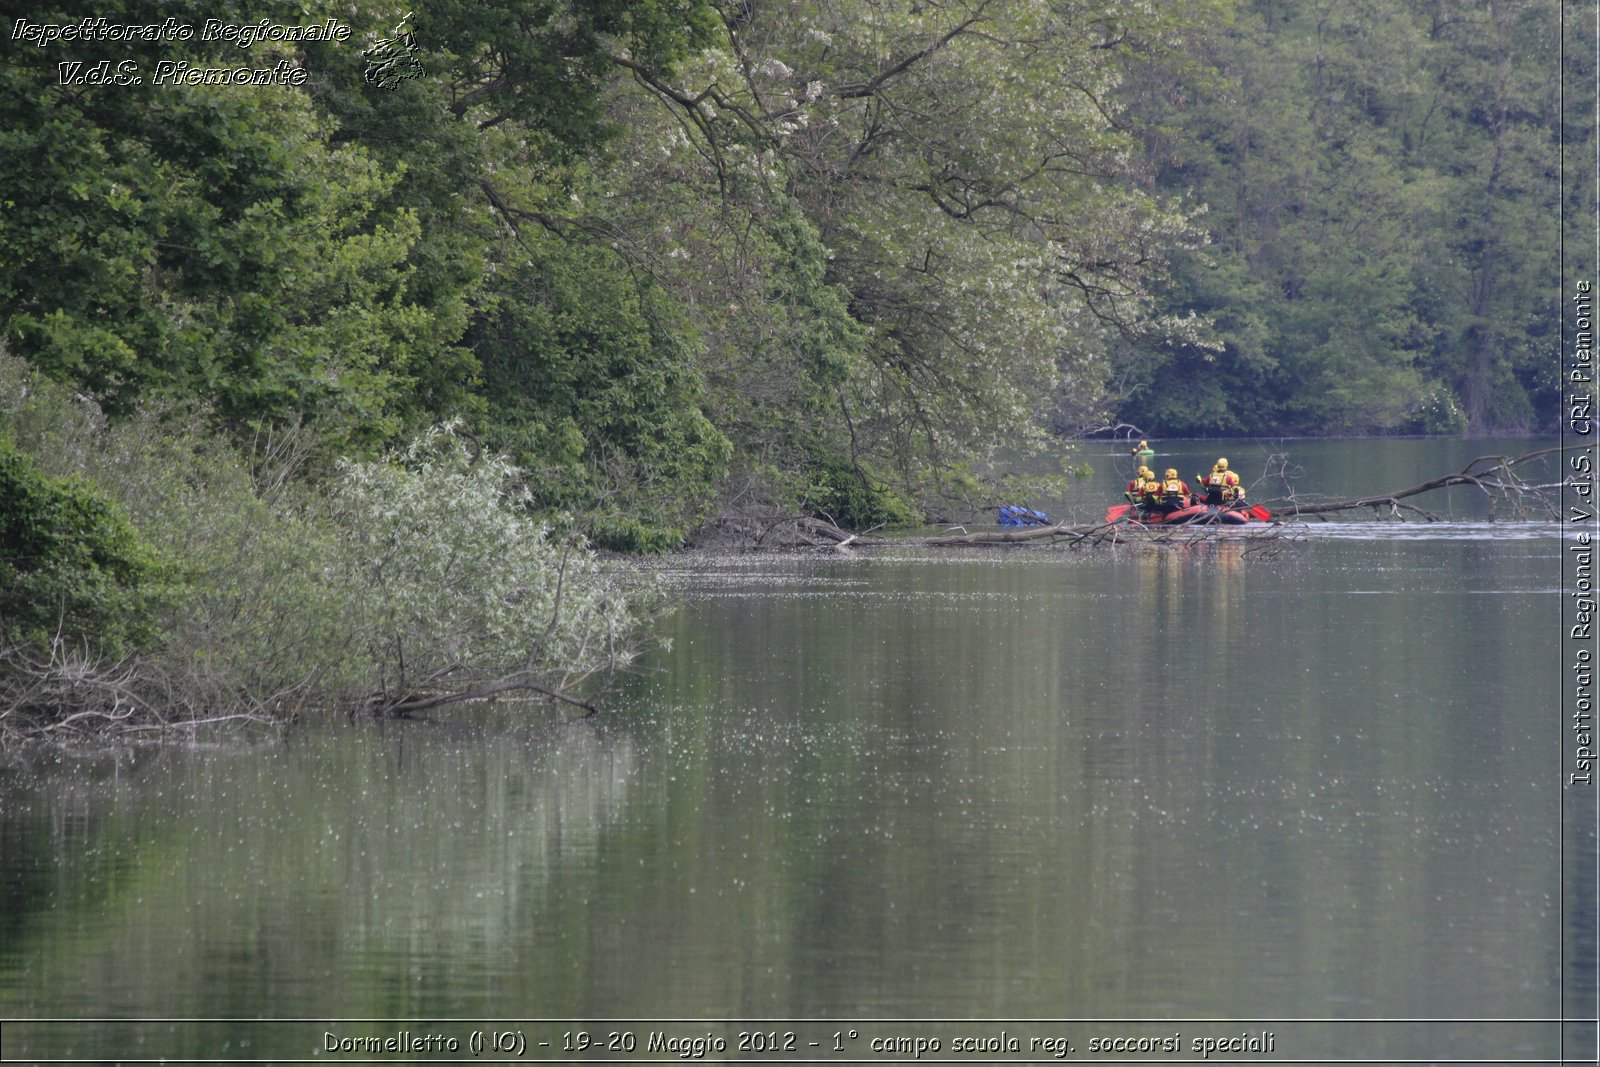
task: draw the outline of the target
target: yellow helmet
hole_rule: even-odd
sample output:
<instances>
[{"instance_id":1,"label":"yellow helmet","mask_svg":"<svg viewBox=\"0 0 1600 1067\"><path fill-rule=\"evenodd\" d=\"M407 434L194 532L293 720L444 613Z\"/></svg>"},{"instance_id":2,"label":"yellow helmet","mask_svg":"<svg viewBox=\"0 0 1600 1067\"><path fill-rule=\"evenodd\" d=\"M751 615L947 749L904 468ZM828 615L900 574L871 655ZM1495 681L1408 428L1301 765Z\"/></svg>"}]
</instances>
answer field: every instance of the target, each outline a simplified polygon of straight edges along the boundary
<instances>
[{"instance_id":1,"label":"yellow helmet","mask_svg":"<svg viewBox=\"0 0 1600 1067\"><path fill-rule=\"evenodd\" d=\"M1144 440L1140 440L1138 447L1140 448L1144 448L1148 447L1148 441Z\"/></svg>"},{"instance_id":2,"label":"yellow helmet","mask_svg":"<svg viewBox=\"0 0 1600 1067\"><path fill-rule=\"evenodd\" d=\"M1172 469L1168 468L1165 473L1165 479L1175 479L1178 477L1178 473L1176 469Z\"/></svg>"},{"instance_id":3,"label":"yellow helmet","mask_svg":"<svg viewBox=\"0 0 1600 1067\"><path fill-rule=\"evenodd\" d=\"M1225 457L1217 459L1215 466L1216 470L1226 471L1228 468L1228 461Z\"/></svg>"},{"instance_id":4,"label":"yellow helmet","mask_svg":"<svg viewBox=\"0 0 1600 1067\"><path fill-rule=\"evenodd\" d=\"M1143 478L1148 478L1153 477L1153 472L1147 467L1142 465L1138 468L1137 475Z\"/></svg>"}]
</instances>

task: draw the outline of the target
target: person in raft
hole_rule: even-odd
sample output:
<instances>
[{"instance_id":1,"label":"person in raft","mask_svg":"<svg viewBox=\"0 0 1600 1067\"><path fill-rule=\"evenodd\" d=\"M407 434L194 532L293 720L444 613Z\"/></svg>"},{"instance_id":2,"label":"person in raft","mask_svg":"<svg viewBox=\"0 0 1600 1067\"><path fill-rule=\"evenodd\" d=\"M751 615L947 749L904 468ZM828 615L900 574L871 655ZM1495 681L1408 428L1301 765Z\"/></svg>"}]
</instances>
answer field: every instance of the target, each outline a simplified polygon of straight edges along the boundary
<instances>
[{"instance_id":1,"label":"person in raft","mask_svg":"<svg viewBox=\"0 0 1600 1067\"><path fill-rule=\"evenodd\" d=\"M1246 491L1239 476L1229 469L1227 458L1219 458L1218 464L1227 481L1225 487L1225 502L1231 507L1238 508L1246 505Z\"/></svg>"},{"instance_id":2,"label":"person in raft","mask_svg":"<svg viewBox=\"0 0 1600 1067\"><path fill-rule=\"evenodd\" d=\"M1208 494L1213 481L1220 477L1221 503L1229 507L1236 507L1244 504L1244 489L1238 475L1229 469L1228 460L1224 456L1216 461L1211 478L1207 479Z\"/></svg>"},{"instance_id":3,"label":"person in raft","mask_svg":"<svg viewBox=\"0 0 1600 1067\"><path fill-rule=\"evenodd\" d=\"M1145 466L1140 466L1133 480L1128 483L1125 490L1125 497L1130 503L1137 504L1144 500L1146 486L1154 477L1153 472Z\"/></svg>"},{"instance_id":4,"label":"person in raft","mask_svg":"<svg viewBox=\"0 0 1600 1067\"><path fill-rule=\"evenodd\" d=\"M1169 513L1181 509L1190 505L1191 492L1187 484L1180 479L1176 470L1168 468L1162 483L1161 507Z\"/></svg>"},{"instance_id":5,"label":"person in raft","mask_svg":"<svg viewBox=\"0 0 1600 1067\"><path fill-rule=\"evenodd\" d=\"M1164 510L1162 506L1162 495L1164 484L1163 480L1154 476L1153 471L1150 477L1144 484L1141 497L1141 503L1146 516L1160 513Z\"/></svg>"},{"instance_id":6,"label":"person in raft","mask_svg":"<svg viewBox=\"0 0 1600 1067\"><path fill-rule=\"evenodd\" d=\"M1214 465L1209 475L1197 475L1197 480L1204 492L1203 503L1209 506L1220 507L1229 499L1229 475L1232 473L1227 470L1227 459L1219 458Z\"/></svg>"},{"instance_id":7,"label":"person in raft","mask_svg":"<svg viewBox=\"0 0 1600 1067\"><path fill-rule=\"evenodd\" d=\"M1242 507L1245 503L1245 491L1237 474L1229 469L1227 458L1219 458L1214 465L1211 474L1198 479L1205 491L1203 501L1206 505L1233 508Z\"/></svg>"},{"instance_id":8,"label":"person in raft","mask_svg":"<svg viewBox=\"0 0 1600 1067\"><path fill-rule=\"evenodd\" d=\"M1136 448L1129 452L1142 467L1148 467L1154 458L1155 453L1146 440L1141 440Z\"/></svg>"}]
</instances>

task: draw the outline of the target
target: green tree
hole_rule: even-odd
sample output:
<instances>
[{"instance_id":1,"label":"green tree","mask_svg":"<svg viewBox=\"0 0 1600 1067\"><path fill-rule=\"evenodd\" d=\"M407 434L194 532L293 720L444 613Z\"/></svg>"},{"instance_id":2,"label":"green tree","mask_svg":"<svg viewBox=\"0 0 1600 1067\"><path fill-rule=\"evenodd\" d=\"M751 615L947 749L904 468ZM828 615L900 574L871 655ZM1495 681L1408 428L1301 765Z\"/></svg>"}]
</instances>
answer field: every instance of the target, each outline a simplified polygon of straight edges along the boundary
<instances>
[{"instance_id":1,"label":"green tree","mask_svg":"<svg viewBox=\"0 0 1600 1067\"><path fill-rule=\"evenodd\" d=\"M503 264L495 274L496 303L479 315L468 337L484 359L484 381L493 400L491 436L532 473L533 505L574 512L599 544L626 551L654 551L677 546L702 514L730 453L728 441L702 414L692 335L678 319L658 285L647 274L633 273L607 248L545 235L531 235L518 261Z\"/></svg>"},{"instance_id":2,"label":"green tree","mask_svg":"<svg viewBox=\"0 0 1600 1067\"><path fill-rule=\"evenodd\" d=\"M1120 52L1136 47L1167 51L1181 42L1176 20L1099 4L956 2L906 6L855 0L774 7L729 7L723 41L667 80L635 72L638 82L671 111L723 199L780 248L806 251L788 277L810 278L810 241L786 244L776 223L792 200L815 233L823 268L800 319L822 328L829 373L798 380L837 383L814 391L830 403L808 448L883 469L903 488L932 489L939 475L1003 444L1038 442L1053 398L1064 397L1076 422L1103 416L1118 348L1128 335L1195 336L1189 323L1148 314L1149 287L1169 250L1192 236L1181 209L1141 188L1136 146L1117 123ZM743 255L753 242L728 240Z\"/></svg>"},{"instance_id":3,"label":"green tree","mask_svg":"<svg viewBox=\"0 0 1600 1067\"><path fill-rule=\"evenodd\" d=\"M415 211L381 207L400 176L357 144L336 142L334 126L304 90L282 85L178 87L154 85L155 58L237 66L242 57L196 39L188 43L58 45L9 50L0 68L0 185L6 192L0 224L0 332L17 355L102 397L115 412L150 394L204 399L233 427L305 417L323 425L331 439L368 447L460 401L474 369L470 354L456 345L464 322L461 306L413 288L410 259L421 235ZM139 64L144 83L93 89L61 84L54 63L66 57L92 64L109 49ZM254 66L297 57L290 47L259 41L246 53ZM155 14L143 4L105 12L110 22L143 22Z\"/></svg>"},{"instance_id":4,"label":"green tree","mask_svg":"<svg viewBox=\"0 0 1600 1067\"><path fill-rule=\"evenodd\" d=\"M81 479L47 476L0 433L0 641L44 648L57 641L116 657L158 642L157 611L169 593L169 570L114 503Z\"/></svg>"},{"instance_id":5,"label":"green tree","mask_svg":"<svg viewBox=\"0 0 1600 1067\"><path fill-rule=\"evenodd\" d=\"M1243 4L1233 24L1213 26L1195 67L1162 71L1137 103L1147 142L1163 161L1163 185L1191 190L1209 206L1210 249L1181 261L1178 281L1163 298L1169 312L1190 309L1213 316L1224 352L1215 360L1185 349L1148 352L1152 374L1123 409L1129 420L1166 430L1342 432L1524 429L1551 415L1553 395L1534 355L1548 345L1538 293L1554 281L1540 221L1554 212L1553 31L1549 6L1364 3L1290 5L1265 1ZM1217 397L1235 414L1219 420Z\"/></svg>"},{"instance_id":6,"label":"green tree","mask_svg":"<svg viewBox=\"0 0 1600 1067\"><path fill-rule=\"evenodd\" d=\"M1484 6L1441 2L1430 11L1429 36L1449 58L1436 71L1447 136L1423 139L1416 156L1449 178L1450 205L1434 232L1441 238L1426 261L1429 289L1449 296L1434 355L1440 375L1454 388L1473 430L1525 429L1536 423L1535 400L1545 409L1547 422L1556 398L1548 379L1549 355L1557 346L1554 321L1544 305L1556 285L1556 263L1547 251L1556 238L1550 222L1557 216L1557 129L1552 118L1558 111L1557 17L1552 6L1517 0L1493 0Z\"/></svg>"}]
</instances>

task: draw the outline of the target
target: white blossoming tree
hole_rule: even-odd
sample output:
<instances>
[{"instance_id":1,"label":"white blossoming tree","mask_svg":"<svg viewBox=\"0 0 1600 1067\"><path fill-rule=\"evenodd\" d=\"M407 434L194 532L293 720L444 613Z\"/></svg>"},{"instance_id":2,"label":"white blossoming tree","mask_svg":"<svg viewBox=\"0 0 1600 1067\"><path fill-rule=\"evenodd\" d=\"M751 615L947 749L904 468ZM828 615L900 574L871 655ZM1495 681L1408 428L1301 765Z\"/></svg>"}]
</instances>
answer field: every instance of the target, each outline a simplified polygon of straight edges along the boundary
<instances>
[{"instance_id":1,"label":"white blossoming tree","mask_svg":"<svg viewBox=\"0 0 1600 1067\"><path fill-rule=\"evenodd\" d=\"M1082 427L1104 417L1131 340L1174 339L1204 345L1203 322L1155 314L1152 297L1172 249L1201 243L1188 207L1152 192L1138 146L1119 120L1118 86L1136 56L1181 49L1184 18L1157 7L1092 0L941 0L915 5L863 0L809 0L776 8L745 4L726 18L721 44L682 64L671 84L632 67L636 82L674 117L661 138L681 189L698 172L759 224L778 205L797 204L822 250L821 283L838 293L858 333L830 390L833 445L914 487L929 473L1006 445L1046 445L1045 426ZM744 376L734 391L766 379Z\"/></svg>"},{"instance_id":2,"label":"white blossoming tree","mask_svg":"<svg viewBox=\"0 0 1600 1067\"><path fill-rule=\"evenodd\" d=\"M527 515L520 471L500 457L473 455L452 424L434 429L383 462L344 463L334 497L334 516L347 537L347 581L353 598L352 623L363 640L378 677L378 708L398 712L518 690L536 692L588 707L568 692L596 672L611 672L632 658L627 639L635 623L617 574L607 572L593 552Z\"/></svg>"}]
</instances>

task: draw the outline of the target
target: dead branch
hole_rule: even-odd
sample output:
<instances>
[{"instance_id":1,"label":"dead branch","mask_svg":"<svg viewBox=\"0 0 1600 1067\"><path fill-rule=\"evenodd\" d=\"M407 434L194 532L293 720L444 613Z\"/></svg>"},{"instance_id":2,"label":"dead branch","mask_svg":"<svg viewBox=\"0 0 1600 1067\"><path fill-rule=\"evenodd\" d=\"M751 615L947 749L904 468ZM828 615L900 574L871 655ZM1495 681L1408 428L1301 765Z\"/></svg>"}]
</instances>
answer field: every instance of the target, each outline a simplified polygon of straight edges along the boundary
<instances>
[{"instance_id":1,"label":"dead branch","mask_svg":"<svg viewBox=\"0 0 1600 1067\"><path fill-rule=\"evenodd\" d=\"M107 663L85 650L58 639L46 650L17 645L0 646L0 746L38 738L71 744L136 733L167 733L220 723L272 726L288 720L294 709L283 707L270 708L238 696L216 692L203 678L178 682L153 663L129 658Z\"/></svg>"},{"instance_id":2,"label":"dead branch","mask_svg":"<svg viewBox=\"0 0 1600 1067\"><path fill-rule=\"evenodd\" d=\"M548 698L585 709L585 719L598 713L598 707L580 699L547 687L524 676L499 680L456 692L420 694L414 693L395 701L376 703L373 713L393 717L406 717L419 711L451 704L486 699L506 692L523 691L535 692Z\"/></svg>"},{"instance_id":3,"label":"dead branch","mask_svg":"<svg viewBox=\"0 0 1600 1067\"><path fill-rule=\"evenodd\" d=\"M1442 476L1405 489L1344 500L1318 503L1304 503L1295 495L1291 484L1287 496L1267 500L1265 504L1273 510L1294 517L1323 516L1336 512L1372 507L1375 518L1403 519L1402 511L1415 513L1430 522L1444 521L1437 514L1401 501L1430 491L1461 485L1472 486L1482 491L1493 505L1510 505L1520 512L1540 510L1552 517L1559 517L1558 502L1550 493L1565 483L1533 484L1521 480L1515 468L1560 451L1556 448L1544 448L1513 458L1497 455L1476 457L1459 472ZM1290 485L1280 463L1280 476Z\"/></svg>"}]
</instances>

